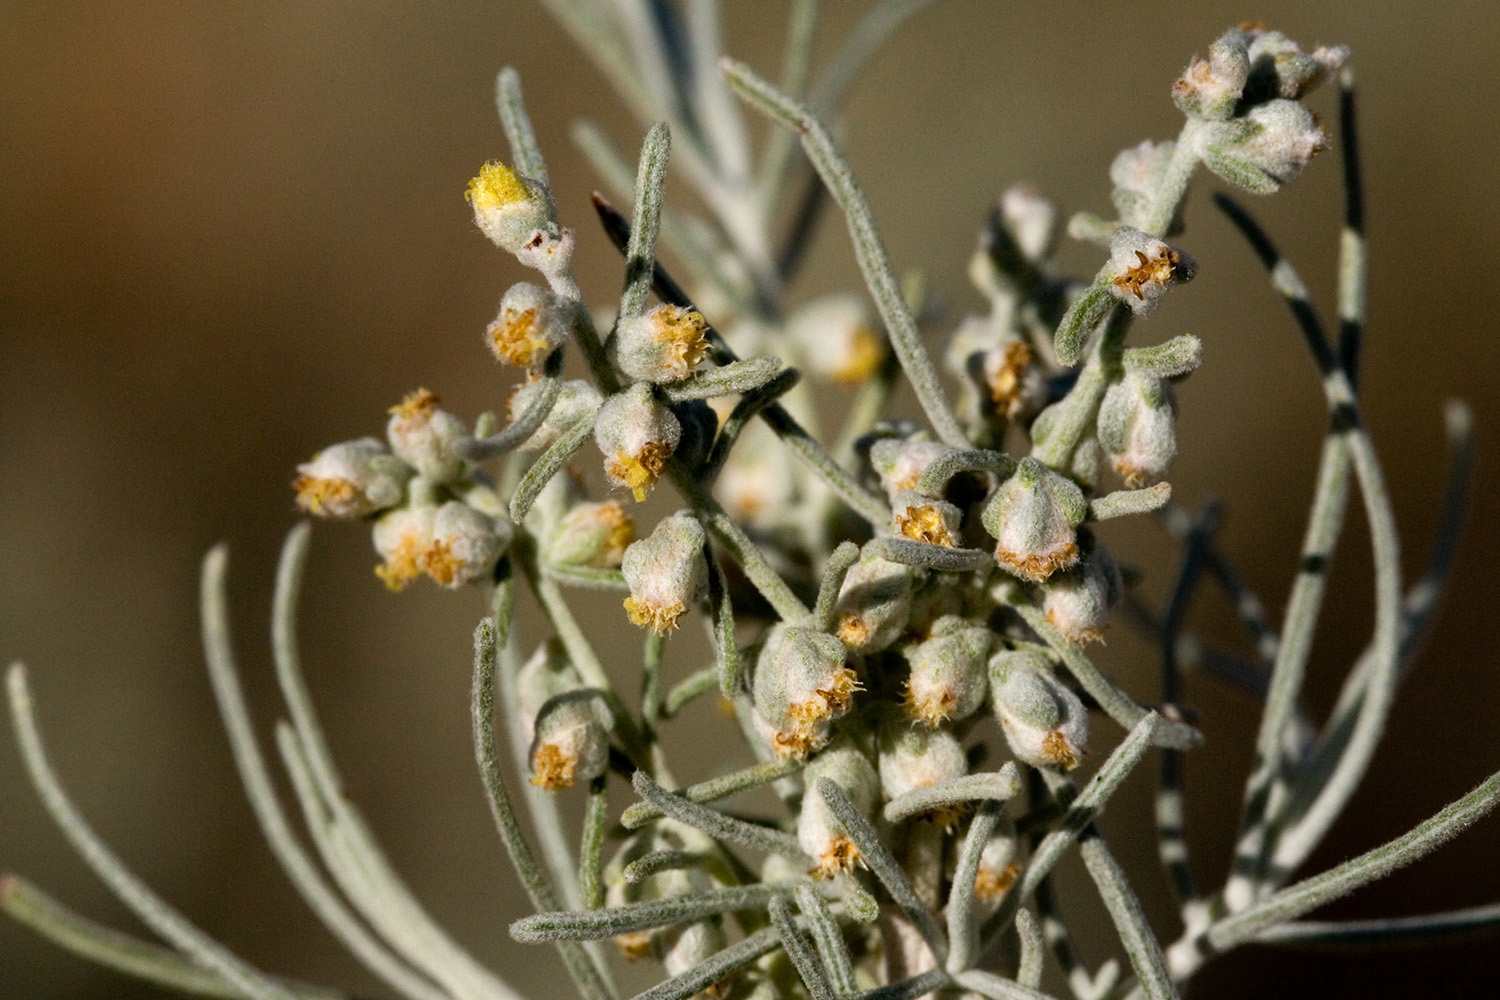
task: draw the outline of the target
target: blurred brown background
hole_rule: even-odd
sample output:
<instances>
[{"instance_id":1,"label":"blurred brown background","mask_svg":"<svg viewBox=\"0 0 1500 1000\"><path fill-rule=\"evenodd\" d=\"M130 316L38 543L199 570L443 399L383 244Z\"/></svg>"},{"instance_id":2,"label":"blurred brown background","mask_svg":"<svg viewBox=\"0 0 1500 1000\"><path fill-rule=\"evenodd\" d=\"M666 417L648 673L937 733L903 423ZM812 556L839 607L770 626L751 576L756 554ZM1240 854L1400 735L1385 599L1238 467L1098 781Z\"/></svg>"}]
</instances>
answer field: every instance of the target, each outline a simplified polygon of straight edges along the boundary
<instances>
[{"instance_id":1,"label":"blurred brown background","mask_svg":"<svg viewBox=\"0 0 1500 1000\"><path fill-rule=\"evenodd\" d=\"M380 430L384 408L420 383L468 417L504 402L509 376L490 364L478 338L504 287L522 274L475 232L460 193L479 162L505 152L491 100L494 71L508 62L520 69L566 220L581 231L587 288L598 298L617 288L620 264L590 223L588 174L567 140L567 123L587 112L633 149L642 134L538 6L528 3L8 2L0 15L0 657L27 661L56 764L96 826L149 882L206 929L264 968L386 996L306 914L259 841L218 728L197 645L195 570L208 545L228 540L243 666L266 733L275 709L264 639L274 552L295 516L288 487L294 465L326 443ZM1500 270L1500 181L1495 170L1493 45L1500 37L1500 8L1492 4L1006 4L956 0L936 5L879 55L852 97L848 149L900 268L922 268L956 316L978 304L962 273L987 202L1016 179L1037 179L1068 209L1109 210L1105 169L1117 149L1179 128L1166 88L1189 57L1239 18L1263 19L1306 43L1349 43L1361 81L1372 261L1365 403L1399 513L1409 577L1424 559L1443 471L1440 401L1454 395L1473 404L1479 432L1473 509L1450 596L1363 791L1314 863L1323 866L1395 836L1500 767L1496 643L1500 394L1490 278ZM523 908L479 795L467 732L468 639L481 602L420 587L392 598L371 575L367 533L332 524L317 530L305 613L307 666L350 789L423 901L477 953L535 996L559 995L553 955L509 943L504 928ZM1203 336L1208 362L1182 389L1182 453L1171 479L1187 503L1222 495L1228 511L1221 541L1274 610L1285 598L1317 455L1322 402L1296 334L1246 250L1207 203L1211 178L1194 189L1184 241L1202 276L1140 333L1157 340L1188 329ZM1485 942L1424 952L1312 957L1248 948L1203 975L1199 996L1405 996L1494 990L1500 957ZM1248 698L1197 680L1188 688L1210 740L1189 762L1191 840L1201 881L1217 880L1226 864L1255 713ZM1500 899L1499 821L1487 820L1432 858L1327 910L1336 917L1415 913ZM54 833L7 742L0 742L0 868L24 872L88 915L134 926ZM1337 158L1327 154L1281 196L1253 203L1328 309L1340 214ZM0 922L0 996L136 998L163 994L76 960ZM1369 633L1367 547L1353 513L1307 689L1320 710ZM1145 831L1151 811L1145 773L1104 821L1165 936L1177 933ZM774 74L785 4L729 3L729 51ZM1146 574L1144 594L1159 601L1171 565L1150 525L1103 534ZM829 220L804 291L847 284L854 272L841 227ZM1138 645L1121 636L1101 656L1142 699L1156 692ZM1203 599L1196 620L1204 632L1229 637L1223 601ZM834 42L860 5L830 2L824 42ZM1094 964L1110 944L1102 932L1079 942ZM1067 259L1092 272L1098 252L1074 248ZM1332 93L1312 99L1332 124Z\"/></svg>"}]
</instances>

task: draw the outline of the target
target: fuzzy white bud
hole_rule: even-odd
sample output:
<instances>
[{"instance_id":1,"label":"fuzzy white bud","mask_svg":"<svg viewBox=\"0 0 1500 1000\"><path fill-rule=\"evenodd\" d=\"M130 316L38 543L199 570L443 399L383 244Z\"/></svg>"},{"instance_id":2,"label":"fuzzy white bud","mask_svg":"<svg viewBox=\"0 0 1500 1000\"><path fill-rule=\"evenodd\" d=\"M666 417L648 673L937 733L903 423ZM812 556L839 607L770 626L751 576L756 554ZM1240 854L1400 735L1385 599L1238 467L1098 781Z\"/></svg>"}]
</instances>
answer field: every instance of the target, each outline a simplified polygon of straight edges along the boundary
<instances>
[{"instance_id":1,"label":"fuzzy white bud","mask_svg":"<svg viewBox=\"0 0 1500 1000\"><path fill-rule=\"evenodd\" d=\"M332 445L321 451L309 462L298 466L298 477L294 484L300 508L316 515L343 518L363 517L394 506L401 501L405 484L414 471L402 460L390 454L382 443L372 437Z\"/></svg>"},{"instance_id":2,"label":"fuzzy white bud","mask_svg":"<svg viewBox=\"0 0 1500 1000\"><path fill-rule=\"evenodd\" d=\"M755 710L767 729L770 744L782 757L804 757L828 740L828 723L847 712L860 685L854 671L847 666L845 646L833 636L798 626L777 626L766 641L756 661L753 680L753 698Z\"/></svg>"},{"instance_id":3,"label":"fuzzy white bud","mask_svg":"<svg viewBox=\"0 0 1500 1000\"><path fill-rule=\"evenodd\" d=\"M647 538L632 543L624 552L621 569L632 594L623 603L632 623L649 627L663 635L675 628L679 618L700 595L705 585L706 571L703 554L706 537L701 524L691 514L679 513L662 520Z\"/></svg>"},{"instance_id":4,"label":"fuzzy white bud","mask_svg":"<svg viewBox=\"0 0 1500 1000\"><path fill-rule=\"evenodd\" d=\"M1088 716L1081 700L1052 674L1046 656L1031 650L1005 650L990 658L989 669L994 707L1009 746L1017 759L1034 766L1051 766L1071 770L1076 767L1088 741Z\"/></svg>"},{"instance_id":5,"label":"fuzzy white bud","mask_svg":"<svg viewBox=\"0 0 1500 1000\"><path fill-rule=\"evenodd\" d=\"M415 468L422 477L434 483L449 483L459 478L467 468L461 453L462 445L472 439L468 429L458 417L438 408L439 397L425 389L417 389L388 411L391 415L387 425L387 438L394 454Z\"/></svg>"},{"instance_id":6,"label":"fuzzy white bud","mask_svg":"<svg viewBox=\"0 0 1500 1000\"><path fill-rule=\"evenodd\" d=\"M1039 582L1075 563L1078 557L1076 529L1087 514L1087 505L1081 489L1068 478L1048 468L1034 458L1028 457L1021 460L1015 472L1002 483L987 503L981 516L984 527L997 541L995 556L1000 567L1024 580Z\"/></svg>"},{"instance_id":7,"label":"fuzzy white bud","mask_svg":"<svg viewBox=\"0 0 1500 1000\"><path fill-rule=\"evenodd\" d=\"M502 298L497 318L488 325L485 332L486 343L497 359L520 367L529 368L539 366L549 353L568 339L575 324L577 304L530 283L520 282L510 287Z\"/></svg>"},{"instance_id":8,"label":"fuzzy white bud","mask_svg":"<svg viewBox=\"0 0 1500 1000\"><path fill-rule=\"evenodd\" d=\"M656 401L649 383L638 382L605 400L599 410L595 423L595 440L605 459L605 473L613 484L631 489L637 501L643 501L649 489L661 475L666 460L676 449L682 438L682 426L670 408Z\"/></svg>"},{"instance_id":9,"label":"fuzzy white bud","mask_svg":"<svg viewBox=\"0 0 1500 1000\"><path fill-rule=\"evenodd\" d=\"M839 874L851 872L861 861L859 850L817 789L817 781L825 778L840 786L848 795L857 810L868 818L873 814L879 792L879 779L870 761L849 740L840 740L812 759L803 772L805 789L797 825L798 841L804 852L817 863L811 874L819 878L831 878Z\"/></svg>"},{"instance_id":10,"label":"fuzzy white bud","mask_svg":"<svg viewBox=\"0 0 1500 1000\"><path fill-rule=\"evenodd\" d=\"M615 363L625 375L636 380L669 385L687 378L708 355L707 324L702 315L695 310L664 303L639 316L621 321L611 346Z\"/></svg>"}]
</instances>

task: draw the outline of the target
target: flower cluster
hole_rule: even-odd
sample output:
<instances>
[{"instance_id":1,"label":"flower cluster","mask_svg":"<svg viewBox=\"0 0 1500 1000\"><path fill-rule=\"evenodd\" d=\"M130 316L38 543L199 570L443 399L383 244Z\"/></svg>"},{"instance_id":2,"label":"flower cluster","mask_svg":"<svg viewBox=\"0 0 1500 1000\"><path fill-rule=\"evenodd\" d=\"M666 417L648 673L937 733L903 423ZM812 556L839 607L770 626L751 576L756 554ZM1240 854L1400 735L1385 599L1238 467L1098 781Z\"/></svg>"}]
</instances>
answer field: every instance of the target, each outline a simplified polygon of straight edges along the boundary
<instances>
[{"instance_id":1,"label":"flower cluster","mask_svg":"<svg viewBox=\"0 0 1500 1000\"><path fill-rule=\"evenodd\" d=\"M1253 595L1231 593L1273 657L1223 672L1268 698L1232 874L1213 897L1197 894L1181 834L1177 755L1201 740L1181 705L1143 706L1091 660L1131 580L1109 552L1103 521L1162 509L1177 445L1175 385L1202 362L1203 343L1187 333L1128 347L1132 332L1198 271L1181 240L1186 189L1198 166L1250 192L1269 193L1296 178L1328 140L1302 99L1344 64L1343 48L1304 50L1280 33L1249 25L1229 30L1187 68L1169 95L1187 118L1178 137L1126 148L1109 167L1114 219L1076 213L1065 229L1103 258L1093 277L1070 277L1055 259L1064 214L1033 185L1016 184L997 198L968 269L982 308L951 318L915 282L899 283L851 167L814 111L731 59L717 64L715 5L577 3L552 5L603 58L606 74L652 115L626 217L597 195L596 209L625 263L619 301L587 304L572 270L577 236L562 225L514 73L501 73L498 98L513 165L485 163L465 193L480 232L541 280L511 284L482 336L497 360L521 372L503 429L488 414L469 427L421 389L392 409L386 436L334 444L297 469L296 502L312 515L370 521L383 579L395 591L424 574L443 587L485 584L492 613L475 631L474 746L501 837L539 912L511 926L518 942L553 942L584 1000L616 996L598 940L612 938L625 958L658 960L670 979L643 994L660 1000L883 996L1041 997L1043 934L1028 907L1035 904L1076 994L1169 1000L1203 962L1407 861L1500 801L1500 774L1411 834L1298 885L1287 886L1358 784L1426 609L1404 600L1387 496L1353 389L1357 352L1328 346L1288 262L1273 267L1314 350L1333 415L1310 540L1282 636L1260 618ZM215 685L255 807L298 886L379 976L410 1000L497 1000L518 995L447 938L396 877L343 792L282 641L277 662L293 708L281 747L330 880L321 878L276 805L222 641L222 556L209 559L205 606ZM1377 571L1376 635L1319 738L1297 703L1322 583L1352 476L1363 488ZM187 957L101 933L0 879L0 905L21 910L66 943L165 982L207 993L279 998L292 994L171 916L95 843L84 852ZM786 141L750 157L735 96L788 127L848 223L868 293L787 301L820 201L807 199L780 247L776 195L801 166ZM1182 904L1183 939L1161 949L1097 817L1151 745L1162 749L1159 845ZM1045 887L1053 865L1076 846L1120 936L1135 982L1112 960L1093 972L1079 964ZM712 692L747 744L738 767L718 740L695 750L691 770L724 769L684 788L662 731ZM1170 609L1158 619L1140 593L1131 608L1163 653L1163 697L1178 698L1181 611L1208 555L1203 523L1194 523ZM10 685L32 774L74 838L92 837L49 775L19 670ZM496 695L546 850L533 856L498 764ZM1346 338L1358 335L1363 254L1352 189L1339 310ZM672 142L687 144L677 164L707 218L665 204L662 193ZM1290 940L1381 936L1383 925L1293 924ZM580 620L570 593L611 590L614 623ZM537 602L550 634L523 646L520 594ZM565 795L584 797L582 837L561 836ZM677 494L676 509L636 536L651 495ZM724 800L758 788L778 812L744 813ZM640 800L611 821L611 787L624 775ZM1423 920L1422 929L1473 929L1470 911ZM296 582L305 528L289 544L282 580ZM925 422L897 416L903 374ZM855 35L871 39L893 5L880 5ZM606 623L639 639L600 648ZM293 609L278 600L277 634L289 639ZM948 331L936 364L924 337ZM1270 243L1233 209L1265 257ZM831 83L816 89L820 108L837 101ZM683 640L698 625L713 653ZM811 51L810 22L791 32ZM564 377L573 354L587 377ZM1227 589L1240 586L1216 553Z\"/></svg>"}]
</instances>

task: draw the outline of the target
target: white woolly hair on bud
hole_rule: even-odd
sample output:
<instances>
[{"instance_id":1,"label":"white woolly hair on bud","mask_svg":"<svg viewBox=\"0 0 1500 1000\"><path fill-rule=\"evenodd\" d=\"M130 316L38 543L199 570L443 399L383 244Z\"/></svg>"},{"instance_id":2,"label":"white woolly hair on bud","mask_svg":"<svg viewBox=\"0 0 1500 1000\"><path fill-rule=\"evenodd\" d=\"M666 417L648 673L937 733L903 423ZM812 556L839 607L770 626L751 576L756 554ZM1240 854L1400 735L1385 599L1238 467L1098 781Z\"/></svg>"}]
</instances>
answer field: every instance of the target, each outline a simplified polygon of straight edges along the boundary
<instances>
[{"instance_id":1,"label":"white woolly hair on bud","mask_svg":"<svg viewBox=\"0 0 1500 1000\"><path fill-rule=\"evenodd\" d=\"M863 556L845 576L835 608L835 633L852 654L868 654L887 648L899 638L907 626L911 609L915 574L911 567L874 556Z\"/></svg>"},{"instance_id":2,"label":"white woolly hair on bud","mask_svg":"<svg viewBox=\"0 0 1500 1000\"><path fill-rule=\"evenodd\" d=\"M957 615L944 615L933 624L929 638L903 649L911 670L905 686L903 703L909 716L931 728L945 722L965 719L979 709L987 692L986 662L994 641L994 635L985 625L972 622Z\"/></svg>"},{"instance_id":3,"label":"white woolly hair on bud","mask_svg":"<svg viewBox=\"0 0 1500 1000\"><path fill-rule=\"evenodd\" d=\"M1128 487L1139 488L1154 484L1164 477L1177 449L1175 429L1177 406L1170 382L1148 375L1127 371L1121 379L1111 385L1105 393L1097 416L1097 437L1109 461Z\"/></svg>"},{"instance_id":4,"label":"white woolly hair on bud","mask_svg":"<svg viewBox=\"0 0 1500 1000\"><path fill-rule=\"evenodd\" d=\"M707 322L698 311L663 302L641 315L628 318L620 323L611 345L613 359L622 372L633 379L660 384L670 384L684 380L708 355Z\"/></svg>"},{"instance_id":5,"label":"white woolly hair on bud","mask_svg":"<svg viewBox=\"0 0 1500 1000\"><path fill-rule=\"evenodd\" d=\"M577 304L531 283L519 282L510 287L502 298L497 317L485 329L485 340L491 351L499 360L524 368L533 368L541 364L548 354L567 340L576 321Z\"/></svg>"},{"instance_id":6,"label":"white woolly hair on bud","mask_svg":"<svg viewBox=\"0 0 1500 1000\"><path fill-rule=\"evenodd\" d=\"M549 791L558 791L591 781L607 771L609 756L609 733L614 724L613 716L595 691L583 687L553 696L543 704L536 717L529 758L532 770L531 783Z\"/></svg>"},{"instance_id":7,"label":"white woolly hair on bud","mask_svg":"<svg viewBox=\"0 0 1500 1000\"><path fill-rule=\"evenodd\" d=\"M966 753L956 737L949 729L914 726L904 713L886 711L880 716L878 731L878 769L882 793L888 801L914 790L965 775L968 770Z\"/></svg>"},{"instance_id":8,"label":"white woolly hair on bud","mask_svg":"<svg viewBox=\"0 0 1500 1000\"><path fill-rule=\"evenodd\" d=\"M1123 592L1118 568L1112 557L1103 546L1095 544L1076 566L1049 579L1044 586L1043 607L1048 620L1068 642L1079 644L1102 641L1103 632L1110 622L1110 609Z\"/></svg>"}]
</instances>

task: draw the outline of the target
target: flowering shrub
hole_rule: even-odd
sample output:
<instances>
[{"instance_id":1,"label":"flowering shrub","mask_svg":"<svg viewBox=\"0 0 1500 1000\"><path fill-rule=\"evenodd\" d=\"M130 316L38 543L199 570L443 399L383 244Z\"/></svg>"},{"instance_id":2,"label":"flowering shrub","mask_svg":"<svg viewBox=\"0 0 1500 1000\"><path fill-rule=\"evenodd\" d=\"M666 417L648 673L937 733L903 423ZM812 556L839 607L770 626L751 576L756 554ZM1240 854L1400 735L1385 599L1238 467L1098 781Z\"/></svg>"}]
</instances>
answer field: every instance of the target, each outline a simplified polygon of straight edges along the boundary
<instances>
[{"instance_id":1,"label":"flowering shrub","mask_svg":"<svg viewBox=\"0 0 1500 1000\"><path fill-rule=\"evenodd\" d=\"M1394 523L1355 388L1363 312L1363 236L1352 144L1337 339L1331 342L1293 269L1236 201L1218 202L1261 257L1306 339L1328 400L1330 425L1299 575L1282 624L1267 623L1214 550L1204 521L1172 505L1166 476L1177 449L1174 384L1200 365L1203 345L1189 334L1143 340L1134 327L1198 270L1183 240L1182 201L1200 165L1233 187L1268 195L1296 178L1330 140L1301 99L1337 78L1343 128L1353 125L1353 88L1343 48L1308 49L1260 25L1230 29L1188 66L1170 93L1185 119L1177 138L1125 149L1109 168L1114 217L1074 214L1066 235L1097 248L1098 272L1072 278L1053 260L1063 216L1032 186L1006 190L982 231L970 273L989 310L953 323L936 361L923 334L938 324L918 288L898 281L858 183L825 124L841 88L806 86L815 4L804 4L784 87L719 54L713 4L628 8L555 3L556 14L651 125L632 181L596 141L593 151L632 205L629 217L599 197L597 219L624 256L620 301L586 303L572 269L583 221L560 216L514 72L498 80L509 160L483 164L465 192L480 231L539 278L507 289L482 339L498 361L525 370L502 429L492 414L467 422L420 388L392 408L385 435L332 445L297 469L296 500L309 514L368 522L385 586L485 587L492 610L475 631L473 717L476 757L500 835L537 912L512 926L516 941L555 945L582 997L617 997L611 953L659 962L664 979L640 997L1039 997L1049 950L1076 997L1169 997L1212 957L1249 941L1326 941L1472 928L1498 919L1466 913L1377 926L1302 922L1303 914L1430 850L1496 804L1500 774L1402 837L1317 875L1294 878L1364 776L1435 587L1402 593ZM298 669L293 622L308 529L290 534L277 587L277 670L292 720L277 736L316 858L295 831L269 780L228 652L222 549L205 562L204 609L210 670L244 784L271 847L317 916L392 991L411 1000L510 1000L516 991L461 950L408 893L342 789ZM19 743L46 805L83 855L169 949L97 928L15 877L0 889L6 911L87 956L186 992L280 999L334 994L265 974L210 939L138 881L93 833L51 772L19 666L8 680ZM1202 738L1176 699L1186 658L1266 698L1234 864L1221 889L1200 892L1183 841L1179 762ZM1321 729L1304 714L1298 695L1350 486L1362 496L1376 564L1376 634ZM1163 946L1096 821L1103 806L1153 747L1163 760L1157 810L1161 855L1182 908L1182 935ZM693 700L718 695L758 763L683 788L659 734ZM1158 512L1187 551L1172 605L1158 614L1133 601L1102 522ZM830 200L845 218L867 292L800 302L788 295L813 220ZM1080 964L1050 890L1053 866L1076 847L1129 963ZM1260 642L1261 662L1245 663L1180 640L1181 610L1208 569L1231 593ZM1125 608L1162 646L1163 698L1151 708L1115 684L1088 655ZM567 602L573 587L613 591L643 639L641 664L607 662ZM668 684L670 637L683 628L704 629L714 661ZM783 240L774 229L787 181L807 165L823 182ZM669 160L696 189L707 219L663 202ZM753 169L739 99L778 125ZM498 716L519 770L540 792L515 799L501 778ZM733 795L768 786L784 810L769 820L729 809ZM552 634L523 640L514 609L522 592L542 606ZM854 60L905 5L886 4L858 29L844 60ZM633 505L664 492L682 508L641 531ZM851 392L844 428L823 436L824 394ZM564 838L558 796L585 798L582 836ZM921 423L885 416L900 380L915 393ZM640 801L613 818L607 792L625 779ZM521 826L517 801L534 805L540 855ZM686 268L681 286L657 258L660 244ZM564 378L573 353L587 378Z\"/></svg>"}]
</instances>

